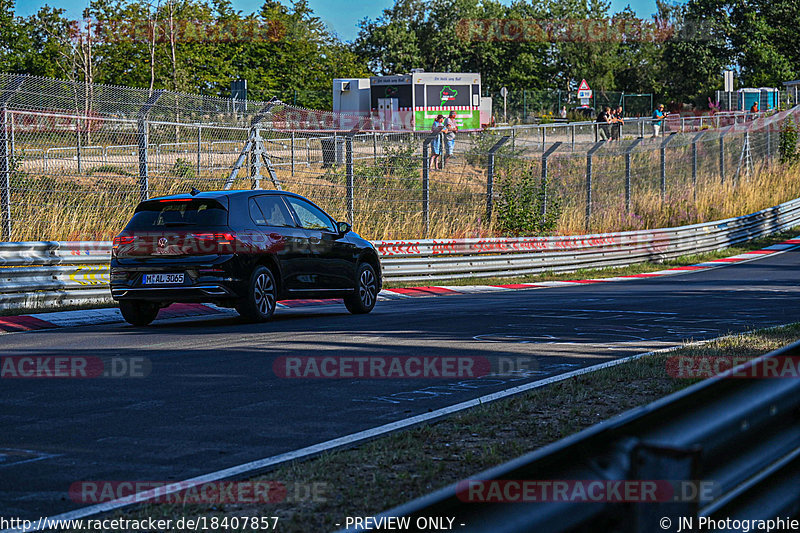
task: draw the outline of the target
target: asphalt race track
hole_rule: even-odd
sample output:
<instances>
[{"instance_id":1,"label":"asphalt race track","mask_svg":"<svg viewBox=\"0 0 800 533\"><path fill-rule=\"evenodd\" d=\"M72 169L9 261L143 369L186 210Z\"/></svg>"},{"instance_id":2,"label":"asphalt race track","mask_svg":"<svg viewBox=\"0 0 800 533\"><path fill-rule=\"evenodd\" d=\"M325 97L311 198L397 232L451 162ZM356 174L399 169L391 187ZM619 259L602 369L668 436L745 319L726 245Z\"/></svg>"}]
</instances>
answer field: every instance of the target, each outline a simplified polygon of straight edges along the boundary
<instances>
[{"instance_id":1,"label":"asphalt race track","mask_svg":"<svg viewBox=\"0 0 800 533\"><path fill-rule=\"evenodd\" d=\"M83 480L179 480L296 449L577 368L694 339L701 339L800 320L799 249L753 261L697 273L619 283L596 283L566 287L380 302L372 314L353 317L341 305L279 311L272 323L251 325L229 318L199 318L158 322L149 328L136 328L120 324L47 330L0 336L1 355L143 357L151 366L147 377L82 379L2 379L0 450L0 515L35 519L82 507L67 496L70 485ZM298 355L355 356L483 356L496 366L502 361L532 361L524 370L503 375L464 379L289 379L276 377L272 365L277 357Z\"/></svg>"}]
</instances>

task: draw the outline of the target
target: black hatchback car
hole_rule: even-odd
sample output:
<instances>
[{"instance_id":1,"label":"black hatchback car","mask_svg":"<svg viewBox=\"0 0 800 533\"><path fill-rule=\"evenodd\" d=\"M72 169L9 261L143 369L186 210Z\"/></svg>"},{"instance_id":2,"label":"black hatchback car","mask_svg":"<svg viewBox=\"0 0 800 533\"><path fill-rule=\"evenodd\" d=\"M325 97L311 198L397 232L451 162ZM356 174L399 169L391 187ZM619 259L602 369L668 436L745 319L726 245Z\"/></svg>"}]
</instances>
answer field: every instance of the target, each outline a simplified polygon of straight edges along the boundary
<instances>
[{"instance_id":1,"label":"black hatchback car","mask_svg":"<svg viewBox=\"0 0 800 533\"><path fill-rule=\"evenodd\" d=\"M351 313L369 313L373 308L382 284L379 257L373 245L355 234L348 223L336 221L315 204L300 195L281 191L248 190L235 191L197 192L150 199L139 204L131 220L113 242L110 278L112 297L118 301L125 321L140 326L153 322L160 308L179 302L200 302L235 308L245 319L264 322L274 313L278 300L296 298L341 298Z\"/></svg>"}]
</instances>

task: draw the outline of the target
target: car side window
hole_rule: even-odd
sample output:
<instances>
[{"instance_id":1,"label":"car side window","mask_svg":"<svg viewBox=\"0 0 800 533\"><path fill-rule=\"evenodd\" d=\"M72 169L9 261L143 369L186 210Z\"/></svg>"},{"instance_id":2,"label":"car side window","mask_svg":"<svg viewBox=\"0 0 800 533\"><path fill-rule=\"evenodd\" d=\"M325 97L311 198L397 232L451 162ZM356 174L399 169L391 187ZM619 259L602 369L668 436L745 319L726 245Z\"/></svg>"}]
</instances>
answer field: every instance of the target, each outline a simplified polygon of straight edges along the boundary
<instances>
[{"instance_id":1,"label":"car side window","mask_svg":"<svg viewBox=\"0 0 800 533\"><path fill-rule=\"evenodd\" d=\"M295 197L287 196L286 199L293 209L297 216L301 226L305 229L311 229L324 230L332 233L336 233L334 225L330 218L320 209L306 201Z\"/></svg>"},{"instance_id":2,"label":"car side window","mask_svg":"<svg viewBox=\"0 0 800 533\"><path fill-rule=\"evenodd\" d=\"M293 218L282 198L278 195L263 195L255 197L255 200L266 219L266 225L270 226L285 227L294 227L295 225Z\"/></svg>"},{"instance_id":3,"label":"car side window","mask_svg":"<svg viewBox=\"0 0 800 533\"><path fill-rule=\"evenodd\" d=\"M248 203L249 207L249 213L251 218L256 225L262 226L267 225L266 218L257 204L254 198L250 198Z\"/></svg>"}]
</instances>

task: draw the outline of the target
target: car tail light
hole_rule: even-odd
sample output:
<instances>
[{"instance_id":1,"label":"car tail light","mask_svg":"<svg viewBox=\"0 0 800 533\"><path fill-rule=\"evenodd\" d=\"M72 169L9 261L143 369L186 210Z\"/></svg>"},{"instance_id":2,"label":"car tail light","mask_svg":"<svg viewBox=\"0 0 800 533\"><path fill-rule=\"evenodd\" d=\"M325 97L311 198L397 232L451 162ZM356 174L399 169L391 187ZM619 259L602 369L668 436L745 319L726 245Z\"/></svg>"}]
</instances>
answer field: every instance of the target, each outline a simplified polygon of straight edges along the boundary
<instances>
[{"instance_id":1,"label":"car tail light","mask_svg":"<svg viewBox=\"0 0 800 533\"><path fill-rule=\"evenodd\" d=\"M135 241L135 237L131 235L119 235L114 237L112 245L112 254L116 255L119 247L122 246L131 244Z\"/></svg>"},{"instance_id":2,"label":"car tail light","mask_svg":"<svg viewBox=\"0 0 800 533\"><path fill-rule=\"evenodd\" d=\"M236 234L227 232L223 233L195 233L188 236L195 240L199 251L219 253L229 253L235 250L237 242Z\"/></svg>"}]
</instances>

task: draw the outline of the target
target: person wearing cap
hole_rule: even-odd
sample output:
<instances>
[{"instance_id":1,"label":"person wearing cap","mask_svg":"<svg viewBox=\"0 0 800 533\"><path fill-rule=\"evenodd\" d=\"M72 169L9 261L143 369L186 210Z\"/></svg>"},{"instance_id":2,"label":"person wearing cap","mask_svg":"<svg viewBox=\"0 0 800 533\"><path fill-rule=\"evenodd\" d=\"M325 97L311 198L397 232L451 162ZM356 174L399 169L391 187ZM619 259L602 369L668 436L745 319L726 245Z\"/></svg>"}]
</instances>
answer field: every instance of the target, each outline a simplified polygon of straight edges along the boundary
<instances>
[{"instance_id":1,"label":"person wearing cap","mask_svg":"<svg viewBox=\"0 0 800 533\"><path fill-rule=\"evenodd\" d=\"M456 113L453 109L449 114L444 126L445 138L445 152L443 160L442 168L445 167L448 160L453 154L455 143L455 138L458 127L456 117Z\"/></svg>"},{"instance_id":2,"label":"person wearing cap","mask_svg":"<svg viewBox=\"0 0 800 533\"><path fill-rule=\"evenodd\" d=\"M656 138L660 136L664 117L665 117L664 108L664 104L659 104L654 111L652 116L653 138Z\"/></svg>"}]
</instances>

